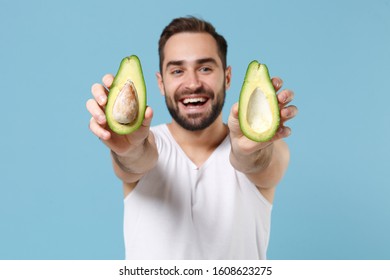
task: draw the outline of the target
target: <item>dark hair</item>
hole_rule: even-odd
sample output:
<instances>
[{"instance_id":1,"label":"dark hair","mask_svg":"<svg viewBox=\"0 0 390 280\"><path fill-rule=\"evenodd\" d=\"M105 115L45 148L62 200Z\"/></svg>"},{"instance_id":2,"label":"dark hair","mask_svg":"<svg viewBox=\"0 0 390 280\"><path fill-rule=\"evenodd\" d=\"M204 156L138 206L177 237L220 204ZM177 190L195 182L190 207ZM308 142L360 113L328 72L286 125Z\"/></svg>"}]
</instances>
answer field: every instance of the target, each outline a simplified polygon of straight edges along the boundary
<instances>
[{"instance_id":1,"label":"dark hair","mask_svg":"<svg viewBox=\"0 0 390 280\"><path fill-rule=\"evenodd\" d=\"M170 37L176 34L184 32L207 33L211 35L216 41L218 50L224 69L226 68L227 64L227 43L224 37L217 33L213 25L210 23L201 19L191 16L186 17L182 17L173 19L164 29L161 34L158 45L159 59L159 66L161 74L162 72L162 66L164 58L164 48L166 43Z\"/></svg>"}]
</instances>

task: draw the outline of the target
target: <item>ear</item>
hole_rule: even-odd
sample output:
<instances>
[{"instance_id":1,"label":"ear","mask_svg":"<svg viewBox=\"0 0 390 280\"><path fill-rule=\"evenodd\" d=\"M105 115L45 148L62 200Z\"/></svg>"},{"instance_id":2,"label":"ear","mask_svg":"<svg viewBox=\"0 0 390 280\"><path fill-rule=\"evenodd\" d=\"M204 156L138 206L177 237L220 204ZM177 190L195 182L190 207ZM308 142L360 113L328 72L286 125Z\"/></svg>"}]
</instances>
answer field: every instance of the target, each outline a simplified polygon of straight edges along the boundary
<instances>
[{"instance_id":1,"label":"ear","mask_svg":"<svg viewBox=\"0 0 390 280\"><path fill-rule=\"evenodd\" d=\"M231 70L231 66L229 66L226 68L225 75L225 87L227 91L230 87L231 83L231 77L232 73Z\"/></svg>"},{"instance_id":2,"label":"ear","mask_svg":"<svg viewBox=\"0 0 390 280\"><path fill-rule=\"evenodd\" d=\"M156 75L158 86L160 90L160 92L164 97L165 95L165 91L164 87L163 80L162 76L160 72L157 72Z\"/></svg>"}]
</instances>

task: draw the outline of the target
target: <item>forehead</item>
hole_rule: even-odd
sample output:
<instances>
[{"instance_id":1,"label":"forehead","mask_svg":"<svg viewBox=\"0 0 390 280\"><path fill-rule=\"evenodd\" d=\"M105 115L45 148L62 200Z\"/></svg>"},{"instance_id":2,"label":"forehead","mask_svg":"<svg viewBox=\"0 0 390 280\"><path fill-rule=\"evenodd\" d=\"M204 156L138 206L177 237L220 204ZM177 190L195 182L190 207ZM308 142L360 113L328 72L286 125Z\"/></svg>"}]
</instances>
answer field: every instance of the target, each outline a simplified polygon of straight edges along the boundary
<instances>
[{"instance_id":1,"label":"forehead","mask_svg":"<svg viewBox=\"0 0 390 280\"><path fill-rule=\"evenodd\" d=\"M206 33L192 33L186 32L176 34L169 38L164 48L164 59L163 63L164 67L170 61L181 61L190 62L198 60L206 57L213 58L220 63L222 63L218 55L218 51L217 44L215 40L210 34Z\"/></svg>"}]
</instances>

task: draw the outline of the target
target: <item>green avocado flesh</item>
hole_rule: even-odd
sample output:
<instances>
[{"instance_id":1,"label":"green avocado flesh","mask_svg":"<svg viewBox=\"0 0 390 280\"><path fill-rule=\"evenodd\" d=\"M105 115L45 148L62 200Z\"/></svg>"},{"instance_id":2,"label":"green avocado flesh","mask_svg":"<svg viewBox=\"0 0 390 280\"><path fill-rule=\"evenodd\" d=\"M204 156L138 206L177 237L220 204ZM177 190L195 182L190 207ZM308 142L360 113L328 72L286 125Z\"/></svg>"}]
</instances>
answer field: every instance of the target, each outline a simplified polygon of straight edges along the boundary
<instances>
[{"instance_id":1,"label":"green avocado flesh","mask_svg":"<svg viewBox=\"0 0 390 280\"><path fill-rule=\"evenodd\" d=\"M109 126L113 132L123 135L128 134L136 130L141 126L146 108L146 88L140 61L138 57L134 55L124 58L121 62L119 69L109 90L108 99L105 111L107 121Z\"/></svg>"},{"instance_id":2,"label":"green avocado flesh","mask_svg":"<svg viewBox=\"0 0 390 280\"><path fill-rule=\"evenodd\" d=\"M239 122L241 130L246 137L257 142L265 142L271 139L275 134L279 126L280 120L279 108L276 93L270 78L268 70L265 64L261 64L256 61L252 61L248 66L246 74L240 94L239 103Z\"/></svg>"}]
</instances>

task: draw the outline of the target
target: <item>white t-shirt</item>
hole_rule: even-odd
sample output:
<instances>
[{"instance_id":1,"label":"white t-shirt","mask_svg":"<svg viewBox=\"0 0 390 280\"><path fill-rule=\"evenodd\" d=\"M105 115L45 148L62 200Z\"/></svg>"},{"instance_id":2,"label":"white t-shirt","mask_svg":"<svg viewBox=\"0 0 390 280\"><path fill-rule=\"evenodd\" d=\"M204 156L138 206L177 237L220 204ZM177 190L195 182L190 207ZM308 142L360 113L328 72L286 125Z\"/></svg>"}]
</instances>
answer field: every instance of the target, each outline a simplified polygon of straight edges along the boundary
<instances>
[{"instance_id":1,"label":"white t-shirt","mask_svg":"<svg viewBox=\"0 0 390 280\"><path fill-rule=\"evenodd\" d=\"M154 168L141 179L135 188L124 200L124 232L126 255L126 259L265 259L269 238L271 213L272 205L261 194L256 187L244 174L237 171L232 167L229 160L230 148L230 140L228 135L202 166L198 168L187 156L173 138L166 125L160 125L152 128L159 154L158 162Z\"/></svg>"}]
</instances>

